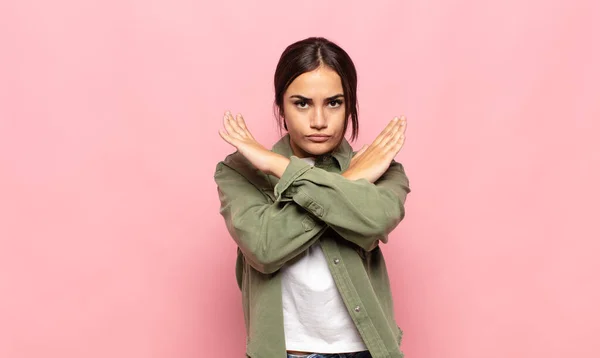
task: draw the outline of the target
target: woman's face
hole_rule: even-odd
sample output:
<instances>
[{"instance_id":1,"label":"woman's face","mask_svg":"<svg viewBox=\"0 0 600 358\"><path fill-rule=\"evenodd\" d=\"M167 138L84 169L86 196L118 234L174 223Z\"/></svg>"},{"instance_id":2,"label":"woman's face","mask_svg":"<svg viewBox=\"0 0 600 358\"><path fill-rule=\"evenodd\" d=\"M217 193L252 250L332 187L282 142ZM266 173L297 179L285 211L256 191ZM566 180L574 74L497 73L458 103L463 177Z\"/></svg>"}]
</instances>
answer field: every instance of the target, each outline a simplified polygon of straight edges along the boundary
<instances>
[{"instance_id":1,"label":"woman's face","mask_svg":"<svg viewBox=\"0 0 600 358\"><path fill-rule=\"evenodd\" d=\"M344 126L346 119L344 100L344 94L340 76L329 67L322 66L312 71L304 73L297 77L288 87L283 97L283 108L284 118L290 137L292 150L295 156L306 157L317 156L332 151L341 141L344 135Z\"/></svg>"}]
</instances>

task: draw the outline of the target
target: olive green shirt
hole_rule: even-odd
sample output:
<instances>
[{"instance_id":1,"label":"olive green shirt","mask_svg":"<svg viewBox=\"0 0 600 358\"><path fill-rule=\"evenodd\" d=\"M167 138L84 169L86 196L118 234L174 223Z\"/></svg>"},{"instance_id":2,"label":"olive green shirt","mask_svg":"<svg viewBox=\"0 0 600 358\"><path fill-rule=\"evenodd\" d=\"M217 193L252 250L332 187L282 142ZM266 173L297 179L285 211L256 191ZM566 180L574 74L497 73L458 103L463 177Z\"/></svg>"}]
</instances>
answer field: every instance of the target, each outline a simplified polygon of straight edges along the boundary
<instances>
[{"instance_id":1,"label":"olive green shirt","mask_svg":"<svg viewBox=\"0 0 600 358\"><path fill-rule=\"evenodd\" d=\"M320 244L327 260L329 268L345 305L365 344L374 358L400 358L404 356L399 347L403 333L395 322L393 304L387 270L379 243L387 243L389 234L404 217L404 203L410 188L402 164L393 161L387 171L374 184L364 179L350 180L340 175L347 169L354 154L352 148L345 139L334 151L316 158L314 167L293 154L288 133L274 145L272 151L287 157L290 161L281 178L265 174L256 168L237 151L217 164L214 178L217 184L221 205L220 210L230 234L238 246L236 269L237 283L241 290L247 340L246 355L253 358L286 358L280 268L312 245Z\"/></svg>"}]
</instances>

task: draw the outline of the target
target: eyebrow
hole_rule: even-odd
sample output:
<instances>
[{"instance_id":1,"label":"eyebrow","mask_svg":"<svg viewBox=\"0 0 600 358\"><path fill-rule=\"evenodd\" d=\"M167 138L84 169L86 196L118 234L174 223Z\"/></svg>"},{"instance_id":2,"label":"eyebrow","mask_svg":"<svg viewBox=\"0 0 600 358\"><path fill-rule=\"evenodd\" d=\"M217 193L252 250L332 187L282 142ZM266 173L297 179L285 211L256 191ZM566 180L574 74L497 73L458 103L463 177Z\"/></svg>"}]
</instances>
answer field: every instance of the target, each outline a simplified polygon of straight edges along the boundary
<instances>
[{"instance_id":1,"label":"eyebrow","mask_svg":"<svg viewBox=\"0 0 600 358\"><path fill-rule=\"evenodd\" d=\"M290 98L297 98L307 102L312 102L312 99L310 98L305 97L301 95L291 95ZM331 101L337 99L341 97L343 98L345 96L342 94L337 94L330 97L328 97L324 100L329 101Z\"/></svg>"}]
</instances>

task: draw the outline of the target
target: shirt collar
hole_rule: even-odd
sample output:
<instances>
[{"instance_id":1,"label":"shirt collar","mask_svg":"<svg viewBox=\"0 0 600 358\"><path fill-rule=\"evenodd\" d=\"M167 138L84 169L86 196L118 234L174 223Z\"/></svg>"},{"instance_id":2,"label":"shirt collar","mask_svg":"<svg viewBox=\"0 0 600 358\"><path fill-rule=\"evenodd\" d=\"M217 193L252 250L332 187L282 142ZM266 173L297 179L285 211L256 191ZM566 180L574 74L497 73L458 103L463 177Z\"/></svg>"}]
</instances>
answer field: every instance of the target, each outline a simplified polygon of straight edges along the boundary
<instances>
[{"instance_id":1,"label":"shirt collar","mask_svg":"<svg viewBox=\"0 0 600 358\"><path fill-rule=\"evenodd\" d=\"M342 138L341 143L331 152L316 157L317 166L320 163L327 163L332 156L336 160L340 170L343 172L348 168L353 154L353 149L345 138ZM289 158L294 155L290 143L290 137L288 132L274 145L271 151Z\"/></svg>"}]
</instances>

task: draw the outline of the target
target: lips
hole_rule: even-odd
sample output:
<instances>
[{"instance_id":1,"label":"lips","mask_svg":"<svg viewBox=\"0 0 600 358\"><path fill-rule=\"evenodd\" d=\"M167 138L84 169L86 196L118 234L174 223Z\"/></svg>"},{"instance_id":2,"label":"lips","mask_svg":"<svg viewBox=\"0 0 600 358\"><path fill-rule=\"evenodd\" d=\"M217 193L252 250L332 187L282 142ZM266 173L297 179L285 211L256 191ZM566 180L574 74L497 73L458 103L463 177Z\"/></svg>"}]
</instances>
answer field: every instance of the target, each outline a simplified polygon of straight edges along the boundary
<instances>
[{"instance_id":1,"label":"lips","mask_svg":"<svg viewBox=\"0 0 600 358\"><path fill-rule=\"evenodd\" d=\"M331 138L331 136L325 135L310 135L306 137L308 138L307 139L313 142L320 143L325 142Z\"/></svg>"}]
</instances>

